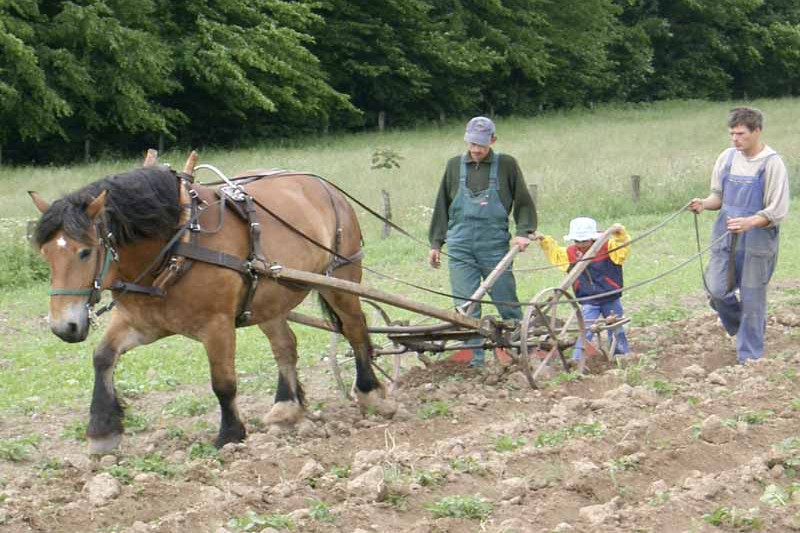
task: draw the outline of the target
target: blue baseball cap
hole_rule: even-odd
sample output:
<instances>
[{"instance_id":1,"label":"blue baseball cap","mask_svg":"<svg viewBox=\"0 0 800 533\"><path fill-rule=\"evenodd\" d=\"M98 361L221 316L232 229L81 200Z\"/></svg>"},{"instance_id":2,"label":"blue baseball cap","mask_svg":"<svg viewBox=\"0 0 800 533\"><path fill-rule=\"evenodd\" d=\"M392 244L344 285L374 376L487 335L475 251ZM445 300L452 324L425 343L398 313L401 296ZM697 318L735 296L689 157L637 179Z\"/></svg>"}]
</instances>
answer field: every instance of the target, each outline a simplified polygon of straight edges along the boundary
<instances>
[{"instance_id":1,"label":"blue baseball cap","mask_svg":"<svg viewBox=\"0 0 800 533\"><path fill-rule=\"evenodd\" d=\"M466 142L484 146L490 145L495 133L495 123L490 119L483 116L478 116L471 119L467 124L464 139Z\"/></svg>"}]
</instances>

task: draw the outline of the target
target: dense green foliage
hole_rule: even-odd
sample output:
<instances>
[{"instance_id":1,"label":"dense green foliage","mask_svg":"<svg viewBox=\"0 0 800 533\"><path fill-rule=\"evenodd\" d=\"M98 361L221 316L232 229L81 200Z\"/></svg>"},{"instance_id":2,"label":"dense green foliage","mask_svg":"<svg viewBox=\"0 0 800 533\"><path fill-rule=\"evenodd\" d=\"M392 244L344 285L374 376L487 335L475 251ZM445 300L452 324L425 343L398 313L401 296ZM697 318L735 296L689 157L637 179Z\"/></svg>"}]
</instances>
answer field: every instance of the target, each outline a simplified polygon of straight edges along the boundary
<instances>
[{"instance_id":1,"label":"dense green foliage","mask_svg":"<svg viewBox=\"0 0 800 533\"><path fill-rule=\"evenodd\" d=\"M106 154L128 153L164 141L186 146L223 145L309 133L415 124L480 113L523 115L608 101L642 101L681 98L717 99L788 96L800 93L800 4L792 0L570 0L229 0L0 0L0 156L7 162L53 162Z\"/></svg>"}]
</instances>

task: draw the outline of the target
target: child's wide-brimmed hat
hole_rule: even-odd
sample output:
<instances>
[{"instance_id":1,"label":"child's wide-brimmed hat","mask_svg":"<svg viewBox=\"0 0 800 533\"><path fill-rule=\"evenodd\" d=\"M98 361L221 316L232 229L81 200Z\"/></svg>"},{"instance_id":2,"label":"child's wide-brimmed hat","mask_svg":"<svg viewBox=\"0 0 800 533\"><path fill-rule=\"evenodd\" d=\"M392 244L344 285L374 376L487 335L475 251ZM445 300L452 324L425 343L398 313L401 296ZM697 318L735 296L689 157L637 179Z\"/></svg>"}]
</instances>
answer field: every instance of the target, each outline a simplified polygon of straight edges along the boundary
<instances>
[{"instance_id":1,"label":"child's wide-brimmed hat","mask_svg":"<svg viewBox=\"0 0 800 533\"><path fill-rule=\"evenodd\" d=\"M597 223L594 219L586 217L581 217L571 220L569 228L569 234L564 236L564 240L580 241L595 240L601 236L603 232L598 232L597 227Z\"/></svg>"}]
</instances>

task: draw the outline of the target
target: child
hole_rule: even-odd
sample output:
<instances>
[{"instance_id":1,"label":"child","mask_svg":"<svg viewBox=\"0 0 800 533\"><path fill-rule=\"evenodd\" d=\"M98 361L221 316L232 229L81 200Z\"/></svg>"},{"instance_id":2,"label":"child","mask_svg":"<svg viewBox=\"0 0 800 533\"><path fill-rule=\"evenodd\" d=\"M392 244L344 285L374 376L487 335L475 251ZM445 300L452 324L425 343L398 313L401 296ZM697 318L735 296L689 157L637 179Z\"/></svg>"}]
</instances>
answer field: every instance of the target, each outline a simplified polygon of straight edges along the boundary
<instances>
[{"instance_id":1,"label":"child","mask_svg":"<svg viewBox=\"0 0 800 533\"><path fill-rule=\"evenodd\" d=\"M612 233L607 242L600 248L573 285L576 298L582 298L621 289L623 285L622 265L629 253L629 246L621 247L631 240L623 225L615 224L612 228ZM569 234L563 238L574 243L565 249L559 246L551 236L536 235L537 240L552 264L557 265L564 271L571 270L601 235L597 230L596 220L585 217L574 218L570 223ZM580 302L587 329L601 315L607 317L612 314L623 317L620 292ZM616 340L615 354L624 355L630 353L623 327L612 330ZM573 361L582 361L582 344L580 336L573 352ZM594 334L587 331L586 337L590 341Z\"/></svg>"}]
</instances>

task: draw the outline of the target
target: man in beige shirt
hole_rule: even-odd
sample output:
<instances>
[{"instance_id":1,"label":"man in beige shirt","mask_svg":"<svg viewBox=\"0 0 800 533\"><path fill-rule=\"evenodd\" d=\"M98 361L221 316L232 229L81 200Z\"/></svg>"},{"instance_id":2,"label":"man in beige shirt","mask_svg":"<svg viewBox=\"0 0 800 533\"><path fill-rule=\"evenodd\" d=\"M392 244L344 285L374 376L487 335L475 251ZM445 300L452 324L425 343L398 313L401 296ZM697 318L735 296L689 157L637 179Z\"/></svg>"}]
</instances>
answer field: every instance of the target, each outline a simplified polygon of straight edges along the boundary
<instances>
[{"instance_id":1,"label":"man in beige shirt","mask_svg":"<svg viewBox=\"0 0 800 533\"><path fill-rule=\"evenodd\" d=\"M706 210L720 210L712 231L711 259L706 272L711 307L716 310L727 333L736 336L737 356L740 363L762 357L766 319L766 288L774 270L779 244L779 225L789 211L789 187L787 170L780 156L760 140L764 118L759 110L747 107L732 109L727 120L733 146L720 154L712 171L711 192L705 199L695 198L690 202L690 209L696 213Z\"/></svg>"}]
</instances>

